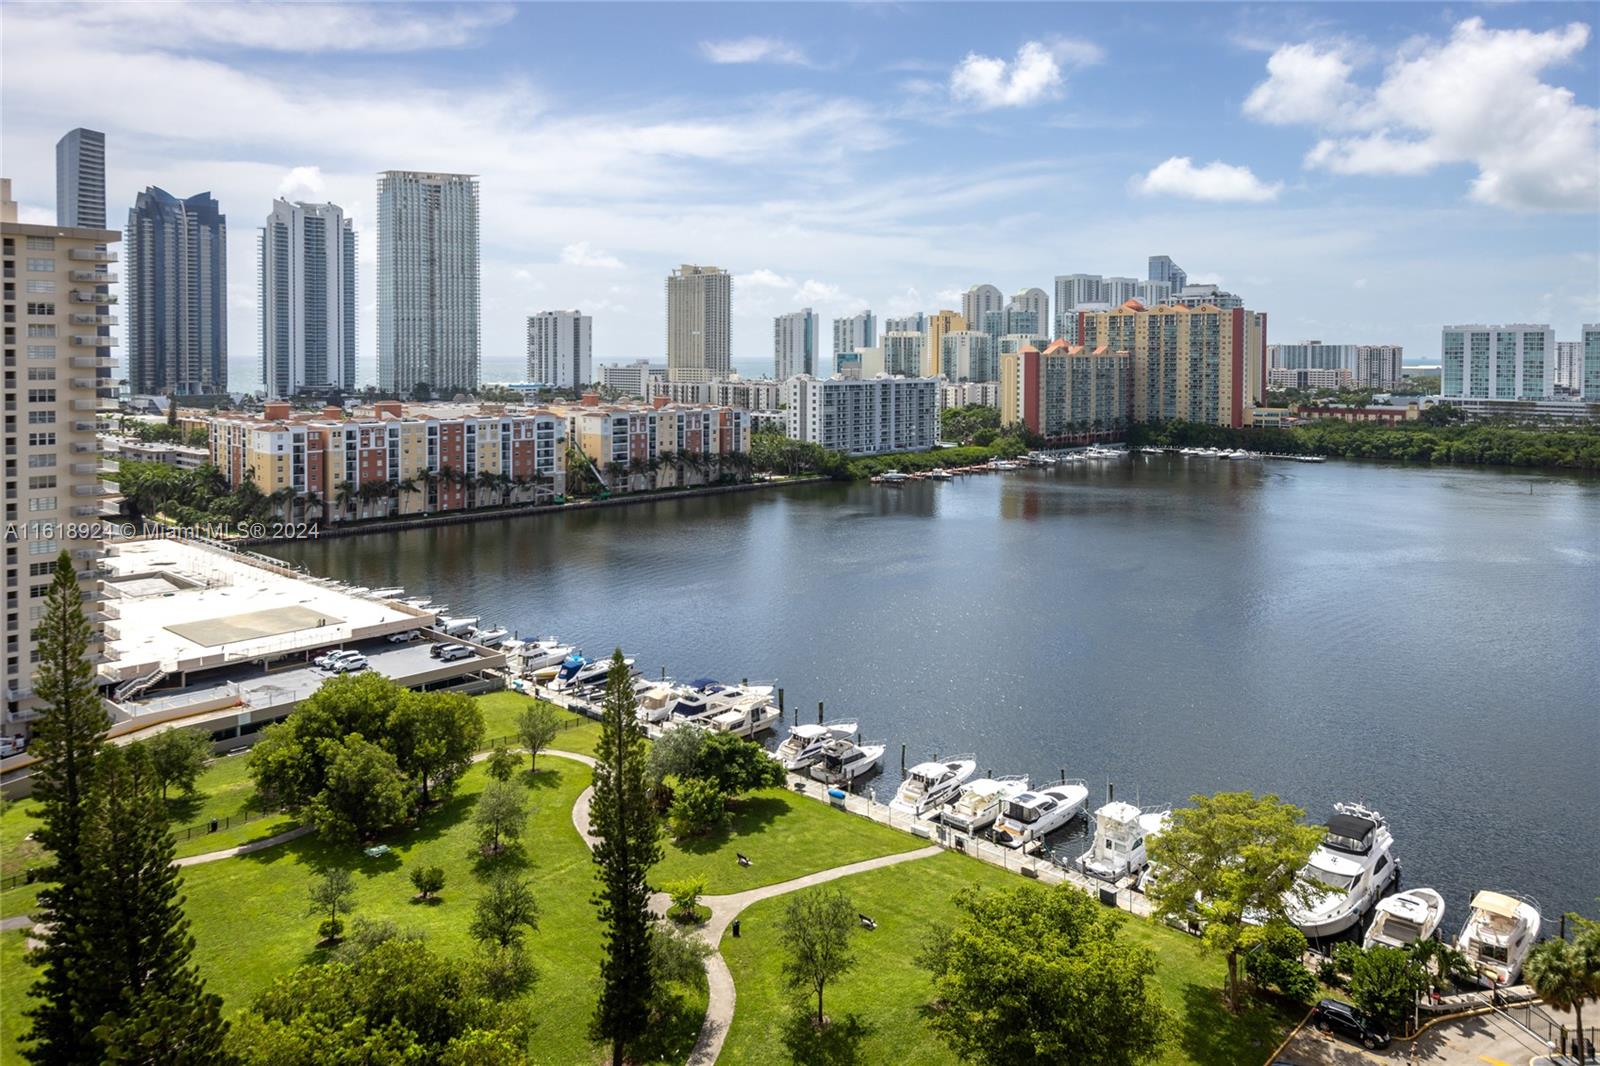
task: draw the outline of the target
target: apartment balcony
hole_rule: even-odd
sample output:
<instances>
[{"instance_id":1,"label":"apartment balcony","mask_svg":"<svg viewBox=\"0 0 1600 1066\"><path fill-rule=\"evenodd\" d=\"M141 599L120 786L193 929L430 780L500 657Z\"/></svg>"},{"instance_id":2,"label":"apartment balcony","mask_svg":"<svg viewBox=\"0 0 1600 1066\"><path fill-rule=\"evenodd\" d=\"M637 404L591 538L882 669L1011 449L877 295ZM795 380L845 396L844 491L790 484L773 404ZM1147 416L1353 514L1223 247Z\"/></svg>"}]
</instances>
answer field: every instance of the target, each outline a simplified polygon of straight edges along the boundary
<instances>
[{"instance_id":1,"label":"apartment balcony","mask_svg":"<svg viewBox=\"0 0 1600 1066\"><path fill-rule=\"evenodd\" d=\"M96 369L104 365L102 361L105 356L74 354L69 357L69 366L78 369Z\"/></svg>"},{"instance_id":2,"label":"apartment balcony","mask_svg":"<svg viewBox=\"0 0 1600 1066\"><path fill-rule=\"evenodd\" d=\"M118 316L111 315L103 315L91 312L76 311L69 314L69 323L75 326L113 326L119 324Z\"/></svg>"},{"instance_id":3,"label":"apartment balcony","mask_svg":"<svg viewBox=\"0 0 1600 1066\"><path fill-rule=\"evenodd\" d=\"M73 289L70 293L70 299L73 303L97 305L112 305L118 302L118 294L100 293L92 289Z\"/></svg>"},{"instance_id":4,"label":"apartment balcony","mask_svg":"<svg viewBox=\"0 0 1600 1066\"><path fill-rule=\"evenodd\" d=\"M68 254L70 259L81 262L86 262L107 264L118 262L118 254L113 251L75 247L70 249Z\"/></svg>"},{"instance_id":5,"label":"apartment balcony","mask_svg":"<svg viewBox=\"0 0 1600 1066\"><path fill-rule=\"evenodd\" d=\"M73 454L102 454L102 449L100 444L98 440L92 442L76 442L71 445L71 450Z\"/></svg>"},{"instance_id":6,"label":"apartment balcony","mask_svg":"<svg viewBox=\"0 0 1600 1066\"><path fill-rule=\"evenodd\" d=\"M97 285L117 283L120 279L118 274L88 269L73 269L68 272L70 280L76 283L84 283Z\"/></svg>"},{"instance_id":7,"label":"apartment balcony","mask_svg":"<svg viewBox=\"0 0 1600 1066\"><path fill-rule=\"evenodd\" d=\"M104 550L100 547L78 547L80 548L71 549L70 553L72 558L80 560L96 560L104 557Z\"/></svg>"},{"instance_id":8,"label":"apartment balcony","mask_svg":"<svg viewBox=\"0 0 1600 1066\"><path fill-rule=\"evenodd\" d=\"M71 472L76 475L94 476L101 472L101 465L97 462L75 462L70 465Z\"/></svg>"},{"instance_id":9,"label":"apartment balcony","mask_svg":"<svg viewBox=\"0 0 1600 1066\"><path fill-rule=\"evenodd\" d=\"M120 345L120 339L109 335L89 334L71 334L69 338L70 343L75 346L86 347L107 348Z\"/></svg>"},{"instance_id":10,"label":"apartment balcony","mask_svg":"<svg viewBox=\"0 0 1600 1066\"><path fill-rule=\"evenodd\" d=\"M101 406L98 399L76 398L70 401L70 408L75 411L95 412L99 410Z\"/></svg>"},{"instance_id":11,"label":"apartment balcony","mask_svg":"<svg viewBox=\"0 0 1600 1066\"><path fill-rule=\"evenodd\" d=\"M84 433L92 433L97 432L99 427L95 421L77 420L69 424L72 431Z\"/></svg>"}]
</instances>

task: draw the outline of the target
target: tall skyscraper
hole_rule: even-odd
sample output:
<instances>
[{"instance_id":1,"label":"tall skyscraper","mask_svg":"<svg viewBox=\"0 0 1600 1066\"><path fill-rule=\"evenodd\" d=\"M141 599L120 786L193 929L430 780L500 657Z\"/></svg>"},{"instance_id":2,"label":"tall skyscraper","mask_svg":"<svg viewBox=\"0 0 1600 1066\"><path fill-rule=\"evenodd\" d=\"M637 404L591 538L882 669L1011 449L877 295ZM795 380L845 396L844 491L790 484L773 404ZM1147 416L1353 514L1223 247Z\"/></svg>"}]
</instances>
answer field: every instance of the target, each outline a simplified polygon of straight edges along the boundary
<instances>
[{"instance_id":1,"label":"tall skyscraper","mask_svg":"<svg viewBox=\"0 0 1600 1066\"><path fill-rule=\"evenodd\" d=\"M956 330L944 333L941 342L941 375L949 381L991 382L996 378L995 341L987 332L972 330Z\"/></svg>"},{"instance_id":2,"label":"tall skyscraper","mask_svg":"<svg viewBox=\"0 0 1600 1066\"><path fill-rule=\"evenodd\" d=\"M97 660L103 645L100 577L95 562L105 551L100 518L116 514L116 484L101 480L95 408L115 404L110 349L117 342L101 329L112 322L109 267L117 261L115 230L18 223L8 179L0 179L0 244L3 248L5 337L5 493L9 519L21 535L7 537L4 567L8 600L5 624L5 732L13 735L36 714L39 702L34 693L39 619L59 552L69 551L83 592L90 631L86 655Z\"/></svg>"},{"instance_id":3,"label":"tall skyscraper","mask_svg":"<svg viewBox=\"0 0 1600 1066\"><path fill-rule=\"evenodd\" d=\"M1582 326L1583 365L1581 394L1583 399L1592 402L1600 402L1600 323L1590 323Z\"/></svg>"},{"instance_id":4,"label":"tall skyscraper","mask_svg":"<svg viewBox=\"0 0 1600 1066\"><path fill-rule=\"evenodd\" d=\"M404 395L423 383L436 392L475 388L479 384L481 344L480 319L479 186L475 175L385 170L378 178L378 281L377 285L378 383L381 389Z\"/></svg>"},{"instance_id":5,"label":"tall skyscraper","mask_svg":"<svg viewBox=\"0 0 1600 1066\"><path fill-rule=\"evenodd\" d=\"M1050 329L1052 324L1049 313L1049 294L1042 288L1034 287L1017 292L1011 299L1006 309L1013 314L1030 313L1034 316L1032 325L1022 330L1023 318L1008 318L1008 327L1004 333L1036 333L1042 335Z\"/></svg>"},{"instance_id":6,"label":"tall skyscraper","mask_svg":"<svg viewBox=\"0 0 1600 1066\"><path fill-rule=\"evenodd\" d=\"M1131 353L1132 419L1142 422L1177 419L1239 428L1250 424L1249 408L1264 399L1266 380L1266 314L1241 309L1169 307L1151 309L1123 306L1107 310L1082 313L1082 347L1091 352Z\"/></svg>"},{"instance_id":7,"label":"tall skyscraper","mask_svg":"<svg viewBox=\"0 0 1600 1066\"><path fill-rule=\"evenodd\" d=\"M541 311L527 318L527 376L529 381L565 389L578 389L593 382L592 353L592 318L578 310Z\"/></svg>"},{"instance_id":8,"label":"tall skyscraper","mask_svg":"<svg viewBox=\"0 0 1600 1066\"><path fill-rule=\"evenodd\" d=\"M1555 387L1573 395L1581 395L1583 372L1583 345L1581 341L1556 341Z\"/></svg>"},{"instance_id":9,"label":"tall skyscraper","mask_svg":"<svg viewBox=\"0 0 1600 1066\"><path fill-rule=\"evenodd\" d=\"M1178 293L1187 283L1187 273L1168 256L1162 255L1148 257L1148 281L1167 283L1170 293Z\"/></svg>"},{"instance_id":10,"label":"tall skyscraper","mask_svg":"<svg viewBox=\"0 0 1600 1066\"><path fill-rule=\"evenodd\" d=\"M890 332L883 335L883 371L893 376L906 377L923 377L922 371L925 364L925 338L923 334L907 332Z\"/></svg>"},{"instance_id":11,"label":"tall skyscraper","mask_svg":"<svg viewBox=\"0 0 1600 1066\"><path fill-rule=\"evenodd\" d=\"M1119 306L1128 300L1138 298L1139 279L1129 277L1117 277L1109 276L1101 279L1101 300L1113 307Z\"/></svg>"},{"instance_id":12,"label":"tall skyscraper","mask_svg":"<svg viewBox=\"0 0 1600 1066\"><path fill-rule=\"evenodd\" d=\"M926 332L928 320L928 315L923 312L915 312L906 316L883 319L882 332Z\"/></svg>"},{"instance_id":13,"label":"tall skyscraper","mask_svg":"<svg viewBox=\"0 0 1600 1066\"><path fill-rule=\"evenodd\" d=\"M925 320L922 376L935 377L940 373L942 353L942 338L948 332L968 329L971 324L961 313L946 309L927 316ZM915 376L917 372L913 371L909 376Z\"/></svg>"},{"instance_id":14,"label":"tall skyscraper","mask_svg":"<svg viewBox=\"0 0 1600 1066\"><path fill-rule=\"evenodd\" d=\"M226 220L213 196L203 192L181 200L153 185L139 194L128 216L125 296L127 311L126 373L133 394L203 395L227 392L227 305Z\"/></svg>"},{"instance_id":15,"label":"tall skyscraper","mask_svg":"<svg viewBox=\"0 0 1600 1066\"><path fill-rule=\"evenodd\" d=\"M1084 304L1099 304L1103 301L1101 276L1090 274L1059 275L1055 279L1055 312L1054 334L1056 338L1066 338L1074 342L1078 340L1076 333L1078 317L1075 310Z\"/></svg>"},{"instance_id":16,"label":"tall skyscraper","mask_svg":"<svg viewBox=\"0 0 1600 1066\"><path fill-rule=\"evenodd\" d=\"M979 284L973 286L962 295L962 315L969 329L984 330L985 314L989 312L1004 312L1005 302L1000 290L995 285Z\"/></svg>"},{"instance_id":17,"label":"tall skyscraper","mask_svg":"<svg viewBox=\"0 0 1600 1066\"><path fill-rule=\"evenodd\" d=\"M329 203L293 203L277 198L259 236L259 304L261 316L262 378L267 397L287 400L302 390L351 389L356 385L356 244L354 228L339 206Z\"/></svg>"},{"instance_id":18,"label":"tall skyscraper","mask_svg":"<svg viewBox=\"0 0 1600 1066\"><path fill-rule=\"evenodd\" d=\"M1357 384L1378 389L1386 389L1398 384L1402 381L1403 348L1399 345L1361 345L1357 347L1355 377Z\"/></svg>"},{"instance_id":19,"label":"tall skyscraper","mask_svg":"<svg viewBox=\"0 0 1600 1066\"><path fill-rule=\"evenodd\" d=\"M103 132L78 127L63 136L56 145L56 203L57 225L105 229L107 217L105 187L105 136Z\"/></svg>"},{"instance_id":20,"label":"tall skyscraper","mask_svg":"<svg viewBox=\"0 0 1600 1066\"><path fill-rule=\"evenodd\" d=\"M774 376L780 382L800 374L814 375L818 365L818 319L811 307L778 316L774 319Z\"/></svg>"},{"instance_id":21,"label":"tall skyscraper","mask_svg":"<svg viewBox=\"0 0 1600 1066\"><path fill-rule=\"evenodd\" d=\"M843 353L856 351L862 348L875 346L877 342L876 319L871 310L864 310L853 316L833 320L833 353L835 357Z\"/></svg>"},{"instance_id":22,"label":"tall skyscraper","mask_svg":"<svg viewBox=\"0 0 1600 1066\"><path fill-rule=\"evenodd\" d=\"M1510 325L1461 325L1443 327L1441 341L1441 397L1505 400L1552 398L1555 381L1555 343L1553 330L1547 325L1514 324Z\"/></svg>"},{"instance_id":23,"label":"tall skyscraper","mask_svg":"<svg viewBox=\"0 0 1600 1066\"><path fill-rule=\"evenodd\" d=\"M726 377L731 368L731 274L717 267L684 264L669 276L666 283L667 311L667 359L669 381L711 381Z\"/></svg>"}]
</instances>

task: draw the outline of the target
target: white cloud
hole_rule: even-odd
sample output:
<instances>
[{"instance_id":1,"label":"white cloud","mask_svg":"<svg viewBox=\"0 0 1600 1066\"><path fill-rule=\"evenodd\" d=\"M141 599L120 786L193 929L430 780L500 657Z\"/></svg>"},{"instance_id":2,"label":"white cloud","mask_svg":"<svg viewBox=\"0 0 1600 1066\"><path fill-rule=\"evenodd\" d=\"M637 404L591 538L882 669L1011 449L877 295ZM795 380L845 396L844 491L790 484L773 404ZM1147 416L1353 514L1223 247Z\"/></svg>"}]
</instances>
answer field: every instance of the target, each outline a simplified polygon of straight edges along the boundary
<instances>
[{"instance_id":1,"label":"white cloud","mask_svg":"<svg viewBox=\"0 0 1600 1066\"><path fill-rule=\"evenodd\" d=\"M1013 60L970 52L951 72L949 87L951 96L955 101L985 109L1028 106L1059 95L1064 81L1063 67L1091 65L1102 58L1101 50L1093 43L1068 39L1059 39L1048 42L1028 41L1022 45Z\"/></svg>"},{"instance_id":2,"label":"white cloud","mask_svg":"<svg viewBox=\"0 0 1600 1066\"><path fill-rule=\"evenodd\" d=\"M1253 174L1249 167L1232 165L1217 160L1197 167L1188 156L1174 156L1166 160L1141 177L1136 177L1132 183L1135 191L1149 195L1167 195L1214 202L1263 202L1275 200L1282 187L1281 183L1264 183Z\"/></svg>"},{"instance_id":3,"label":"white cloud","mask_svg":"<svg viewBox=\"0 0 1600 1066\"><path fill-rule=\"evenodd\" d=\"M756 36L720 41L703 41L700 46L702 54L713 64L741 64L764 63L805 66L810 65L810 61L802 49L780 39Z\"/></svg>"},{"instance_id":4,"label":"white cloud","mask_svg":"<svg viewBox=\"0 0 1600 1066\"><path fill-rule=\"evenodd\" d=\"M317 202L324 199L326 194L326 185L319 166L298 166L291 169L277 187L276 197L292 201Z\"/></svg>"},{"instance_id":5,"label":"white cloud","mask_svg":"<svg viewBox=\"0 0 1600 1066\"><path fill-rule=\"evenodd\" d=\"M580 241L564 245L560 255L561 263L571 266L616 270L624 269L624 263L615 256L593 247L589 241Z\"/></svg>"},{"instance_id":6,"label":"white cloud","mask_svg":"<svg viewBox=\"0 0 1600 1066\"><path fill-rule=\"evenodd\" d=\"M750 287L776 289L788 289L793 287L794 283L791 279L784 277L769 269L759 268L746 274L735 275L734 281L736 288L742 290Z\"/></svg>"},{"instance_id":7,"label":"white cloud","mask_svg":"<svg viewBox=\"0 0 1600 1066\"><path fill-rule=\"evenodd\" d=\"M1587 45L1591 30L1581 22L1545 31L1488 29L1478 17L1457 23L1448 41L1416 40L1401 47L1376 87L1364 88L1350 82L1350 65L1339 55L1301 44L1281 47L1268 62L1269 77L1246 98L1245 113L1266 122L1308 124L1325 133L1306 155L1305 166L1345 174L1420 175L1449 164L1473 164L1479 172L1469 188L1472 200L1514 209L1592 211L1600 200L1600 109L1578 103L1571 90L1541 80L1546 69L1572 61Z\"/></svg>"}]
</instances>

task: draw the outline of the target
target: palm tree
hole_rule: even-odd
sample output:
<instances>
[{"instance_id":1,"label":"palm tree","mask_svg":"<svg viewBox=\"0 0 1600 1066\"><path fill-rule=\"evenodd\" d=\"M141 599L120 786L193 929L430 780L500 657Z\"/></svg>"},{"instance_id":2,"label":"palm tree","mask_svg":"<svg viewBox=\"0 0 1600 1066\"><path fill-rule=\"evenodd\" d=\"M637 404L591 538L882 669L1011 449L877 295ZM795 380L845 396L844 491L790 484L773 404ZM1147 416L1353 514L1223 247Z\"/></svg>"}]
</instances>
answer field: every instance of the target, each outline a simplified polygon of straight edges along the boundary
<instances>
[{"instance_id":1,"label":"palm tree","mask_svg":"<svg viewBox=\"0 0 1600 1066\"><path fill-rule=\"evenodd\" d=\"M628 469L627 464L613 459L605 464L605 470L608 482L612 488L616 487L616 483L626 477ZM620 487L625 491L632 486L624 484Z\"/></svg>"},{"instance_id":2,"label":"palm tree","mask_svg":"<svg viewBox=\"0 0 1600 1066\"><path fill-rule=\"evenodd\" d=\"M268 503L274 510L276 514L286 522L292 521L292 506L297 493L293 486L286 486L270 493L267 498Z\"/></svg>"},{"instance_id":3,"label":"palm tree","mask_svg":"<svg viewBox=\"0 0 1600 1066\"><path fill-rule=\"evenodd\" d=\"M1600 998L1600 923L1583 923L1580 919L1579 932L1574 941L1552 939L1539 944L1529 955L1524 966L1524 978L1544 1001L1560 1010L1571 1010L1575 1013L1577 1061L1581 1064L1589 1060L1584 1043L1582 1007L1586 1000Z\"/></svg>"},{"instance_id":4,"label":"palm tree","mask_svg":"<svg viewBox=\"0 0 1600 1066\"><path fill-rule=\"evenodd\" d=\"M341 481L336 488L334 497L339 509L341 519L348 517L350 505L355 498L357 490L349 481Z\"/></svg>"},{"instance_id":5,"label":"palm tree","mask_svg":"<svg viewBox=\"0 0 1600 1066\"><path fill-rule=\"evenodd\" d=\"M318 518L322 516L325 506L325 499L314 489L309 489L301 496L302 508L302 520L309 520L313 509L317 510Z\"/></svg>"}]
</instances>

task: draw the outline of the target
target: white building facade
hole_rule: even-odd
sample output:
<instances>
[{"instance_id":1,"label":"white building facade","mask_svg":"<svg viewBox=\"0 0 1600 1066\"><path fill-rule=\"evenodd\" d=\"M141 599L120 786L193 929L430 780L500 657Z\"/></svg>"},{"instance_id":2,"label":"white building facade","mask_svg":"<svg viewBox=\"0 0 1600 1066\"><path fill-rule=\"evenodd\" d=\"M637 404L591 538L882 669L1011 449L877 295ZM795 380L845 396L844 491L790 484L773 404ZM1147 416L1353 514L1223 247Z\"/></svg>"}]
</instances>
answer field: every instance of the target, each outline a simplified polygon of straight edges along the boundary
<instances>
[{"instance_id":1,"label":"white building facade","mask_svg":"<svg viewBox=\"0 0 1600 1066\"><path fill-rule=\"evenodd\" d=\"M259 268L258 295L261 318L262 379L267 399L288 399L305 390L352 389L356 386L356 239L352 223L337 204L292 202L277 198L259 234Z\"/></svg>"},{"instance_id":2,"label":"white building facade","mask_svg":"<svg viewBox=\"0 0 1600 1066\"><path fill-rule=\"evenodd\" d=\"M810 307L800 311L779 315L774 320L774 376L779 382L801 374L814 375L818 368L818 317Z\"/></svg>"},{"instance_id":3,"label":"white building facade","mask_svg":"<svg viewBox=\"0 0 1600 1066\"><path fill-rule=\"evenodd\" d=\"M958 330L945 333L941 339L940 367L942 376L950 382L990 382L996 380L997 372L995 342L986 332L972 330Z\"/></svg>"},{"instance_id":4,"label":"white building facade","mask_svg":"<svg viewBox=\"0 0 1600 1066\"><path fill-rule=\"evenodd\" d=\"M1005 301L1001 292L995 285L979 284L973 286L962 295L962 316L970 329L983 329L986 321L985 316L991 312L999 314L1005 310Z\"/></svg>"},{"instance_id":5,"label":"white building facade","mask_svg":"<svg viewBox=\"0 0 1600 1066\"><path fill-rule=\"evenodd\" d=\"M1506 325L1461 325L1444 327L1441 336L1441 396L1445 398L1468 398L1497 400L1548 399L1554 396L1556 350L1553 330L1546 324L1510 324Z\"/></svg>"},{"instance_id":6,"label":"white building facade","mask_svg":"<svg viewBox=\"0 0 1600 1066\"><path fill-rule=\"evenodd\" d=\"M576 389L593 382L592 351L592 317L576 309L540 312L527 318L527 374L530 381L565 389Z\"/></svg>"},{"instance_id":7,"label":"white building facade","mask_svg":"<svg viewBox=\"0 0 1600 1066\"><path fill-rule=\"evenodd\" d=\"M939 382L932 378L899 378L884 375L863 379L796 377L784 383L786 430L789 438L808 441L852 456L931 449L937 441L940 405Z\"/></svg>"},{"instance_id":8,"label":"white building facade","mask_svg":"<svg viewBox=\"0 0 1600 1066\"><path fill-rule=\"evenodd\" d=\"M1387 389L1399 384L1403 377L1403 347L1399 345L1361 345L1357 347L1355 377L1358 385L1378 389Z\"/></svg>"},{"instance_id":9,"label":"white building facade","mask_svg":"<svg viewBox=\"0 0 1600 1066\"><path fill-rule=\"evenodd\" d=\"M618 391L624 395L643 399L649 396L652 380L666 380L666 369L645 359L641 359L625 364L602 366L599 372L599 384Z\"/></svg>"},{"instance_id":10,"label":"white building facade","mask_svg":"<svg viewBox=\"0 0 1600 1066\"><path fill-rule=\"evenodd\" d=\"M708 381L726 377L731 369L731 275L719 267L684 264L669 276L666 282L667 321L667 356L668 375L671 380Z\"/></svg>"},{"instance_id":11,"label":"white building facade","mask_svg":"<svg viewBox=\"0 0 1600 1066\"><path fill-rule=\"evenodd\" d=\"M457 388L475 389L480 382L481 324L479 236L479 187L476 175L386 170L378 179L377 363L379 388L405 396L421 383L436 392Z\"/></svg>"},{"instance_id":12,"label":"white building facade","mask_svg":"<svg viewBox=\"0 0 1600 1066\"><path fill-rule=\"evenodd\" d=\"M896 331L884 333L881 360L883 373L903 377L916 377L921 374L926 338L922 333ZM875 377L863 366L863 377Z\"/></svg>"},{"instance_id":13,"label":"white building facade","mask_svg":"<svg viewBox=\"0 0 1600 1066\"><path fill-rule=\"evenodd\" d=\"M871 310L864 310L850 317L834 319L832 325L832 354L836 357L844 353L856 351L861 348L875 346L877 339L876 318Z\"/></svg>"}]
</instances>

